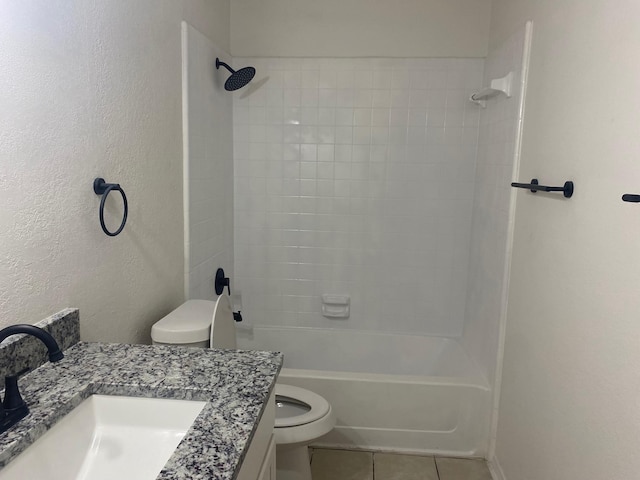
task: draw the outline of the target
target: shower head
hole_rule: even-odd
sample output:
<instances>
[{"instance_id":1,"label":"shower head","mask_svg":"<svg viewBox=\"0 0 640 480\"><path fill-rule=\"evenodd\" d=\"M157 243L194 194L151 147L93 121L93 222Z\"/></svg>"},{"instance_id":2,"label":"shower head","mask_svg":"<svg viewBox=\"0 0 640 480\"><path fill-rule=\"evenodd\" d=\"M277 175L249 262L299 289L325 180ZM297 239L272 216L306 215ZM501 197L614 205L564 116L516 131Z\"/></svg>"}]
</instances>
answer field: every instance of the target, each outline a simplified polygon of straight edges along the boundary
<instances>
[{"instance_id":1,"label":"shower head","mask_svg":"<svg viewBox=\"0 0 640 480\"><path fill-rule=\"evenodd\" d=\"M255 68L251 67L245 67L238 70L234 70L227 64L216 58L216 70L223 66L231 72L231 76L225 81L224 88L228 91L234 91L243 87L251 81L256 73Z\"/></svg>"}]
</instances>

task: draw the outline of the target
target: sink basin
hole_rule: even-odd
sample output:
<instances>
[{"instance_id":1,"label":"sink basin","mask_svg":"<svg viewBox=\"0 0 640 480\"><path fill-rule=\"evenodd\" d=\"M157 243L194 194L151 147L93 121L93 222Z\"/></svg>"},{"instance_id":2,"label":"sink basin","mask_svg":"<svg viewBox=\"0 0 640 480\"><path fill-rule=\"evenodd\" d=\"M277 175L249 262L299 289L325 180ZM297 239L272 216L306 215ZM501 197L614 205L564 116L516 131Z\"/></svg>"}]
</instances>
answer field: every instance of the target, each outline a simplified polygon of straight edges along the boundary
<instances>
[{"instance_id":1,"label":"sink basin","mask_svg":"<svg viewBox=\"0 0 640 480\"><path fill-rule=\"evenodd\" d=\"M94 395L84 401L29 447L0 471L0 479L5 480L45 479L50 480L136 480L155 479L206 403L193 401Z\"/></svg>"}]
</instances>

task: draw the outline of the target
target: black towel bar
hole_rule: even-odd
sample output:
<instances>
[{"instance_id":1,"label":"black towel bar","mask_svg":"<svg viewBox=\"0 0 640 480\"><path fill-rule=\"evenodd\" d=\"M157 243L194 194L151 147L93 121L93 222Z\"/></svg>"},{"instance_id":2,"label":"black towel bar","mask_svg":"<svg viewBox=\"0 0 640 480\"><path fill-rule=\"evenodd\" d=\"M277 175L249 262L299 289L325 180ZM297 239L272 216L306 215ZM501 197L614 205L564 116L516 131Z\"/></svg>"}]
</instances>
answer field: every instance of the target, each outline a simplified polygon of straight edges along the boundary
<instances>
[{"instance_id":1,"label":"black towel bar","mask_svg":"<svg viewBox=\"0 0 640 480\"><path fill-rule=\"evenodd\" d=\"M573 195L574 189L574 185L572 181L566 181L563 186L553 187L555 186L549 186L539 185L538 179L533 178L529 184L512 182L511 185L512 187L529 189L532 193L536 193L537 191L552 192L563 192L564 198L569 198Z\"/></svg>"},{"instance_id":2,"label":"black towel bar","mask_svg":"<svg viewBox=\"0 0 640 480\"><path fill-rule=\"evenodd\" d=\"M636 194L625 194L622 196L622 200L626 202L640 203L640 195Z\"/></svg>"}]
</instances>

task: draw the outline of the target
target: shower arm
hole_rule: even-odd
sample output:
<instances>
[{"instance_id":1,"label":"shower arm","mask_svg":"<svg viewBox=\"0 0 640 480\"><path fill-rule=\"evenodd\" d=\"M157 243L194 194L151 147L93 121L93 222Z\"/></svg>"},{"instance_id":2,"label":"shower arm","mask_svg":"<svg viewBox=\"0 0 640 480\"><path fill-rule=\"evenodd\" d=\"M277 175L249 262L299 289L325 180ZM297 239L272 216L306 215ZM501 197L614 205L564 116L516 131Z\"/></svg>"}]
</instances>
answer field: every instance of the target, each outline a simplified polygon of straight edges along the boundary
<instances>
[{"instance_id":1,"label":"shower arm","mask_svg":"<svg viewBox=\"0 0 640 480\"><path fill-rule=\"evenodd\" d=\"M216 67L218 70L220 66L224 66L230 73L234 74L235 72L229 65L222 61L220 61L217 57L216 62Z\"/></svg>"}]
</instances>

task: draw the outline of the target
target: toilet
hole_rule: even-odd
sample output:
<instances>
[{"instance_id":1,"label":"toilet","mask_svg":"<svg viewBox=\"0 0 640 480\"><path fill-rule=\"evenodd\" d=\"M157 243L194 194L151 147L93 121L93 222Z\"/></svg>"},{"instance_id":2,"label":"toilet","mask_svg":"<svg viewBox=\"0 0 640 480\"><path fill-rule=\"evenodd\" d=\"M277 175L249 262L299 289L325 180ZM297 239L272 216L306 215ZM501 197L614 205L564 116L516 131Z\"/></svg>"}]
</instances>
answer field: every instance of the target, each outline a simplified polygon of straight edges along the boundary
<instances>
[{"instance_id":1,"label":"toilet","mask_svg":"<svg viewBox=\"0 0 640 480\"><path fill-rule=\"evenodd\" d=\"M276 403L276 414L274 434L276 445L276 468L277 480L312 480L307 447L311 442L332 430L335 425L335 416L328 401L314 392L298 387L276 383L275 391ZM205 348L237 349L236 334L231 302L226 294L221 294L216 302L204 300L189 300L154 324L151 331L153 345L176 345Z\"/></svg>"}]
</instances>

